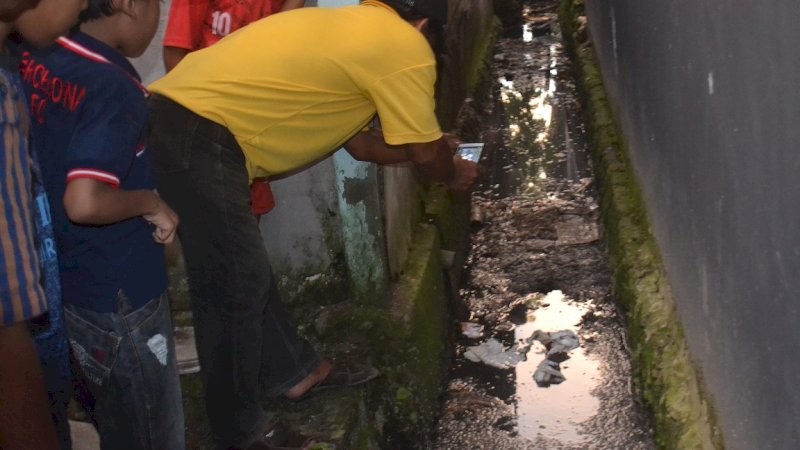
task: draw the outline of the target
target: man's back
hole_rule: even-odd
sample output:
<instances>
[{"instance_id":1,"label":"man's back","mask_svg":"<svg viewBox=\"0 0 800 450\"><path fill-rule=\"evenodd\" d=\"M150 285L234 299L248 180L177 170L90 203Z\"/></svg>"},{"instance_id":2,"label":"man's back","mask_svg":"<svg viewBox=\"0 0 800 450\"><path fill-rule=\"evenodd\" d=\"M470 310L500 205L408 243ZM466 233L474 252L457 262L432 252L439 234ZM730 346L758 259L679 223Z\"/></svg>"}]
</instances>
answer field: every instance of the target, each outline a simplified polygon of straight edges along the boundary
<instances>
[{"instance_id":1,"label":"man's back","mask_svg":"<svg viewBox=\"0 0 800 450\"><path fill-rule=\"evenodd\" d=\"M381 3L367 1L364 5L332 9L308 8L292 11L263 19L233 34L211 47L191 54L174 70L151 86L152 91L170 98L200 115L225 126L233 133L247 156L250 177L272 175L294 169L333 151L368 124L376 112L380 115L387 142L394 144L431 141L441 136L434 114L433 87L436 75L434 55L422 34Z\"/></svg>"}]
</instances>

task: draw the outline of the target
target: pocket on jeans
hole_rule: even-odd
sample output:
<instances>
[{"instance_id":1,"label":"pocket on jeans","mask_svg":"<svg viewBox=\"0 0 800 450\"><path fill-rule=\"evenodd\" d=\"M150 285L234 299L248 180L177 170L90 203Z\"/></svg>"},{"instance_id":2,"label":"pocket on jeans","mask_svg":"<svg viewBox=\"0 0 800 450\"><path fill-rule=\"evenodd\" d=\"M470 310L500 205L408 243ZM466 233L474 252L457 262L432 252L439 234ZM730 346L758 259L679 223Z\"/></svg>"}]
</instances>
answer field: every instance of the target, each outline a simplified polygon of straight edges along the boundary
<instances>
[{"instance_id":1,"label":"pocket on jeans","mask_svg":"<svg viewBox=\"0 0 800 450\"><path fill-rule=\"evenodd\" d=\"M69 309L65 309L65 314L68 338L75 358L87 381L101 387L108 379L118 356L121 338L117 333L101 329Z\"/></svg>"}]
</instances>

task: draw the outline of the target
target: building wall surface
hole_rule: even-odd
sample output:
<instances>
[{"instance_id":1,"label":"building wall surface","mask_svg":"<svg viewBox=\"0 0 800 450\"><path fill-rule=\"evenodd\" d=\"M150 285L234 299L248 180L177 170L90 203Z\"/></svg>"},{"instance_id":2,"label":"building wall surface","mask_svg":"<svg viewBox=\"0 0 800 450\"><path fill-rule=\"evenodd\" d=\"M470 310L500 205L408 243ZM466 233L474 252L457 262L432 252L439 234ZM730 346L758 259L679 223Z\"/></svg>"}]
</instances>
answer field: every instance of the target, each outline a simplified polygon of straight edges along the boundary
<instances>
[{"instance_id":1,"label":"building wall surface","mask_svg":"<svg viewBox=\"0 0 800 450\"><path fill-rule=\"evenodd\" d=\"M794 0L778 0L768 3L723 1L595 0L586 2L590 35L601 64L605 86L619 121L656 236L694 361L700 370L708 394L714 405L727 448L800 448L800 360L793 355L800 341L799 313L800 271L800 183L796 180L800 163L800 90L796 89L800 62L795 43L800 37L800 5Z\"/></svg>"}]
</instances>

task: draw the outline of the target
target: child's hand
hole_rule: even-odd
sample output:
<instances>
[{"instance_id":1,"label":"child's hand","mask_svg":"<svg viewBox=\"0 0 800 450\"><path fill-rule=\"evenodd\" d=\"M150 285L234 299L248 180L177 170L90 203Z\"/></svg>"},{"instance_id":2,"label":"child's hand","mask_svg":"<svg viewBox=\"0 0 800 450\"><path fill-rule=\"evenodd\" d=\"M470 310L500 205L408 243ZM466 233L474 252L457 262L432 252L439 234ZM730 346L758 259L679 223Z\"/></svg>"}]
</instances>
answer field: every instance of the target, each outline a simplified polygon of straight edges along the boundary
<instances>
[{"instance_id":1,"label":"child's hand","mask_svg":"<svg viewBox=\"0 0 800 450\"><path fill-rule=\"evenodd\" d=\"M153 213L143 215L143 218L156 227L153 233L154 240L159 243L168 244L174 240L179 221L178 216L155 192L154 194L157 199L157 205Z\"/></svg>"}]
</instances>

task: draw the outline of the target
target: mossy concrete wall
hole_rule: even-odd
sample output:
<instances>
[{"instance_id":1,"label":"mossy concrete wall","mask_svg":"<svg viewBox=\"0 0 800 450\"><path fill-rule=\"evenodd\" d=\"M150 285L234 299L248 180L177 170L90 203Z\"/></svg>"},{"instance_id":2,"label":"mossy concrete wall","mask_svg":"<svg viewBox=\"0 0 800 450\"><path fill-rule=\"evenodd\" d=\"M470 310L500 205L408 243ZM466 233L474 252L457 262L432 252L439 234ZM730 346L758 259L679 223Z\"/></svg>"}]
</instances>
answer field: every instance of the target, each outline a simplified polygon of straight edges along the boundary
<instances>
[{"instance_id":1,"label":"mossy concrete wall","mask_svg":"<svg viewBox=\"0 0 800 450\"><path fill-rule=\"evenodd\" d=\"M723 447L722 438L715 425L714 412L703 392L704 388L690 357L684 333L671 292L656 241L651 233L646 209L629 159L625 142L618 131L614 115L609 105L591 43L587 39L581 0L562 0L560 8L562 30L575 61L579 86L584 97L591 138L591 149L597 181L600 189L602 214L613 270L615 294L625 313L636 385L655 415L657 443L665 449L710 449Z\"/></svg>"}]
</instances>

